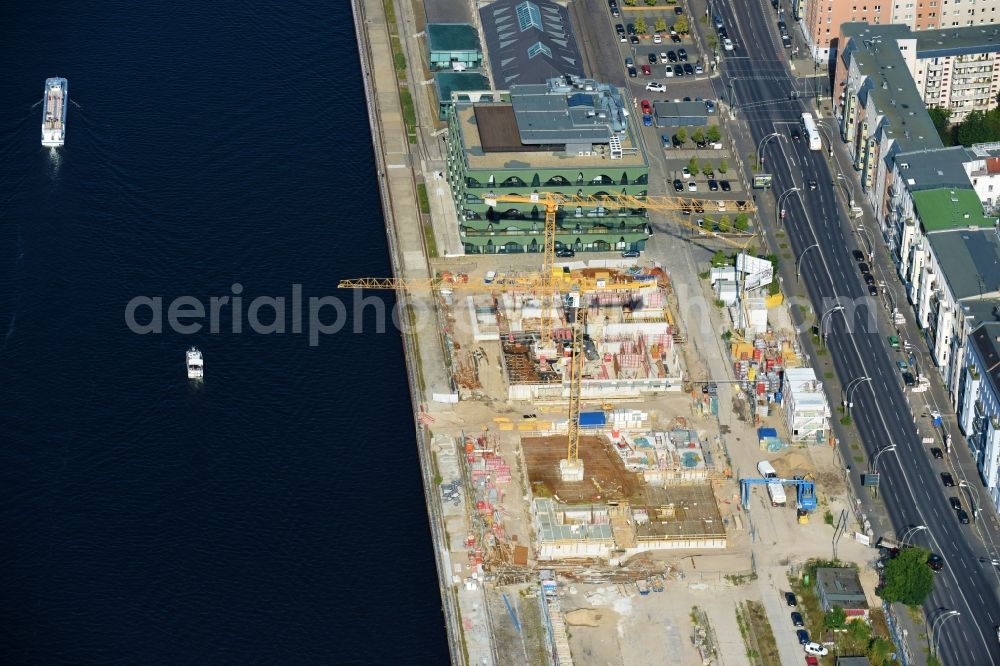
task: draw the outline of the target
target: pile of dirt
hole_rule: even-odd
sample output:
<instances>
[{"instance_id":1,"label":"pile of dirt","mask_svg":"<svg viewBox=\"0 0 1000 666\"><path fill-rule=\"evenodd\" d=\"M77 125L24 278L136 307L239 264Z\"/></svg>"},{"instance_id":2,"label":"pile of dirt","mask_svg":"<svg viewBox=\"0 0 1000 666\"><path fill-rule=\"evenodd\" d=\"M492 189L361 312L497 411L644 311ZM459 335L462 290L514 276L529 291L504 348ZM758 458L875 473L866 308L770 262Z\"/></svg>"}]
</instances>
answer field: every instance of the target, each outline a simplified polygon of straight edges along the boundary
<instances>
[{"instance_id":1,"label":"pile of dirt","mask_svg":"<svg viewBox=\"0 0 1000 666\"><path fill-rule=\"evenodd\" d=\"M596 627L600 626L603 612L588 608L582 608L566 613L564 617L566 624L572 626L581 626Z\"/></svg>"}]
</instances>

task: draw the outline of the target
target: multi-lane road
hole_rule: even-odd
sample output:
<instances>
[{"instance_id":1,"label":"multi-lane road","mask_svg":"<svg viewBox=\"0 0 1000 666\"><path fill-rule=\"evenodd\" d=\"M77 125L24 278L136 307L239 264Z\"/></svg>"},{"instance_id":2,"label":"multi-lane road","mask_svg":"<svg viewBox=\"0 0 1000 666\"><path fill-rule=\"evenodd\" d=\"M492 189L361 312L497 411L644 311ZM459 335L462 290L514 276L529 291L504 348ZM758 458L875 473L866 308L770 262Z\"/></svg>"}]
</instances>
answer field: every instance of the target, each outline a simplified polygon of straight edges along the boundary
<instances>
[{"instance_id":1,"label":"multi-lane road","mask_svg":"<svg viewBox=\"0 0 1000 666\"><path fill-rule=\"evenodd\" d=\"M912 540L946 557L947 565L936 577L935 588L925 607L930 622L951 610L961 614L940 622L936 634L940 657L947 664L1000 664L997 630L1000 620L996 573L979 562L987 554L970 527L959 524L948 504L939 474L917 432L900 377L885 339L886 331L877 324L880 304L866 292L850 250L856 245L836 192L838 184L828 165L826 150L812 152L806 143L777 139L767 145L767 171L773 174L772 195L777 196L795 186L801 190L784 198L786 216L783 225L794 258L813 244L819 245L802 256L801 279L818 316L830 312L825 319L829 354L842 385L858 378L871 377L853 392L853 417L868 455L894 444L896 450L880 457L881 494L892 527L899 533L914 525L927 527L913 532ZM786 58L777 39L774 11L763 0L718 0L713 9L723 17L737 47L726 56L717 86L735 111L736 123L730 123L730 133L749 129L748 145L754 146L773 131L788 137L803 112L810 111L811 100L791 96L792 90L803 90L789 74ZM845 441L844 460L852 460ZM819 185L814 191L807 185L812 179ZM829 311L840 304L845 309Z\"/></svg>"}]
</instances>

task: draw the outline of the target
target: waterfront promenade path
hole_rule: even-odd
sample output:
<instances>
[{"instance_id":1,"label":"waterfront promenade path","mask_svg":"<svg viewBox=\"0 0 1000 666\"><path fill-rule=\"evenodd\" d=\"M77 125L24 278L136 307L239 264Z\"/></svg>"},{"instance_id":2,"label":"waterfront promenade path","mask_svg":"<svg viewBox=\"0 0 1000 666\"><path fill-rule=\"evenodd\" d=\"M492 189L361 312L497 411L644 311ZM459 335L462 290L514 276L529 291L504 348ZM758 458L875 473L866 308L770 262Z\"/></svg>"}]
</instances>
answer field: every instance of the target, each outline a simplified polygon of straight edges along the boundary
<instances>
[{"instance_id":1,"label":"waterfront promenade path","mask_svg":"<svg viewBox=\"0 0 1000 666\"><path fill-rule=\"evenodd\" d=\"M418 145L408 143L399 94L400 81L397 80L383 0L353 0L361 60L378 172L378 180L395 276L415 280L431 278L416 189L416 173L422 173L427 181L428 164L432 172L436 163L421 154L420 146L426 145L426 128L418 128ZM435 481L428 427L418 422L417 443L442 597L442 608L447 629L452 664L495 664L491 624L483 586L467 587L454 577L460 561L452 559L465 554L461 543L450 544L440 494ZM453 394L432 293L417 290L398 295L415 311L415 328L404 335L409 381L415 410L435 414L439 420L453 420L454 405L434 399ZM443 197L451 194L445 189L439 192L428 184L431 213L439 212L437 223L448 224L449 206L443 206ZM423 95L416 95L418 114L426 112ZM452 240L444 244L449 251L457 243L457 219ZM469 526L465 522L454 534L459 542ZM411 35L403 33L402 40L412 55Z\"/></svg>"}]
</instances>

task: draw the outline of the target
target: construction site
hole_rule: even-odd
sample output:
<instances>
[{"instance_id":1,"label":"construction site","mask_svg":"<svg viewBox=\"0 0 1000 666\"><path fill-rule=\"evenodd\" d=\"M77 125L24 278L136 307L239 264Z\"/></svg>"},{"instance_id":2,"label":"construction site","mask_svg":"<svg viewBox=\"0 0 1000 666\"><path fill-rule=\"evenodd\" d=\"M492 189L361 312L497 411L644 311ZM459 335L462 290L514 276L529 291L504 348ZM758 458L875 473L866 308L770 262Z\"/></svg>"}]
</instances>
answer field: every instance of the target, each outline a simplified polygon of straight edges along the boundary
<instances>
[{"instance_id":1,"label":"construction site","mask_svg":"<svg viewBox=\"0 0 1000 666\"><path fill-rule=\"evenodd\" d=\"M467 621L497 631L498 615L514 619L523 649L543 644L566 658L571 648L567 622L607 631L606 621L594 621L595 607L620 608L685 578L691 568L739 577L755 575L754 529L747 510L764 501L771 527L793 533L822 529L809 515L843 485L829 468L829 451L800 448L829 442L829 409L820 383L807 367L780 297L764 294L771 263L738 253L731 266L712 271L700 288L714 302L721 371L706 372L704 340L692 346L682 327L673 276L658 265L621 259L557 262L549 243L549 253L504 258L505 267L483 267L465 258L423 283L388 278L345 281L341 286L421 290L432 293L454 393L439 398L455 402L454 411L421 414L421 422L434 435L433 458L448 546L447 571ZM765 457L800 491L789 505L772 507L754 465ZM543 633L535 635L516 618L536 616ZM731 292L729 282L738 285L732 303L720 297ZM587 590L587 599L572 598L577 588ZM723 240L741 250L747 240Z\"/></svg>"}]
</instances>

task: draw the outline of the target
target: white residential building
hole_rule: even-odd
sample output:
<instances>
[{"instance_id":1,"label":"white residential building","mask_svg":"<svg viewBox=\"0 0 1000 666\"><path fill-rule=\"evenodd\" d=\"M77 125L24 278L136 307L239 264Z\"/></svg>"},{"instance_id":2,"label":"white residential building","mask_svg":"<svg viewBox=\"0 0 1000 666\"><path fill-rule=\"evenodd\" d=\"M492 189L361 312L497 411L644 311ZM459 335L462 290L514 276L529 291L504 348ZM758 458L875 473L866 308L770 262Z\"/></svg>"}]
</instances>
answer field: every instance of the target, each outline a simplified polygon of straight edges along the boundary
<instances>
[{"instance_id":1,"label":"white residential building","mask_svg":"<svg viewBox=\"0 0 1000 666\"><path fill-rule=\"evenodd\" d=\"M823 389L822 383L818 381L815 372L812 368L792 368L785 371L784 380L783 401L790 440L797 443L808 444L825 443L829 431L830 407Z\"/></svg>"},{"instance_id":2,"label":"white residential building","mask_svg":"<svg viewBox=\"0 0 1000 666\"><path fill-rule=\"evenodd\" d=\"M989 322L979 326L970 336L963 363L957 410L959 425L977 462L980 473L994 505L1000 510L1000 322Z\"/></svg>"}]
</instances>

